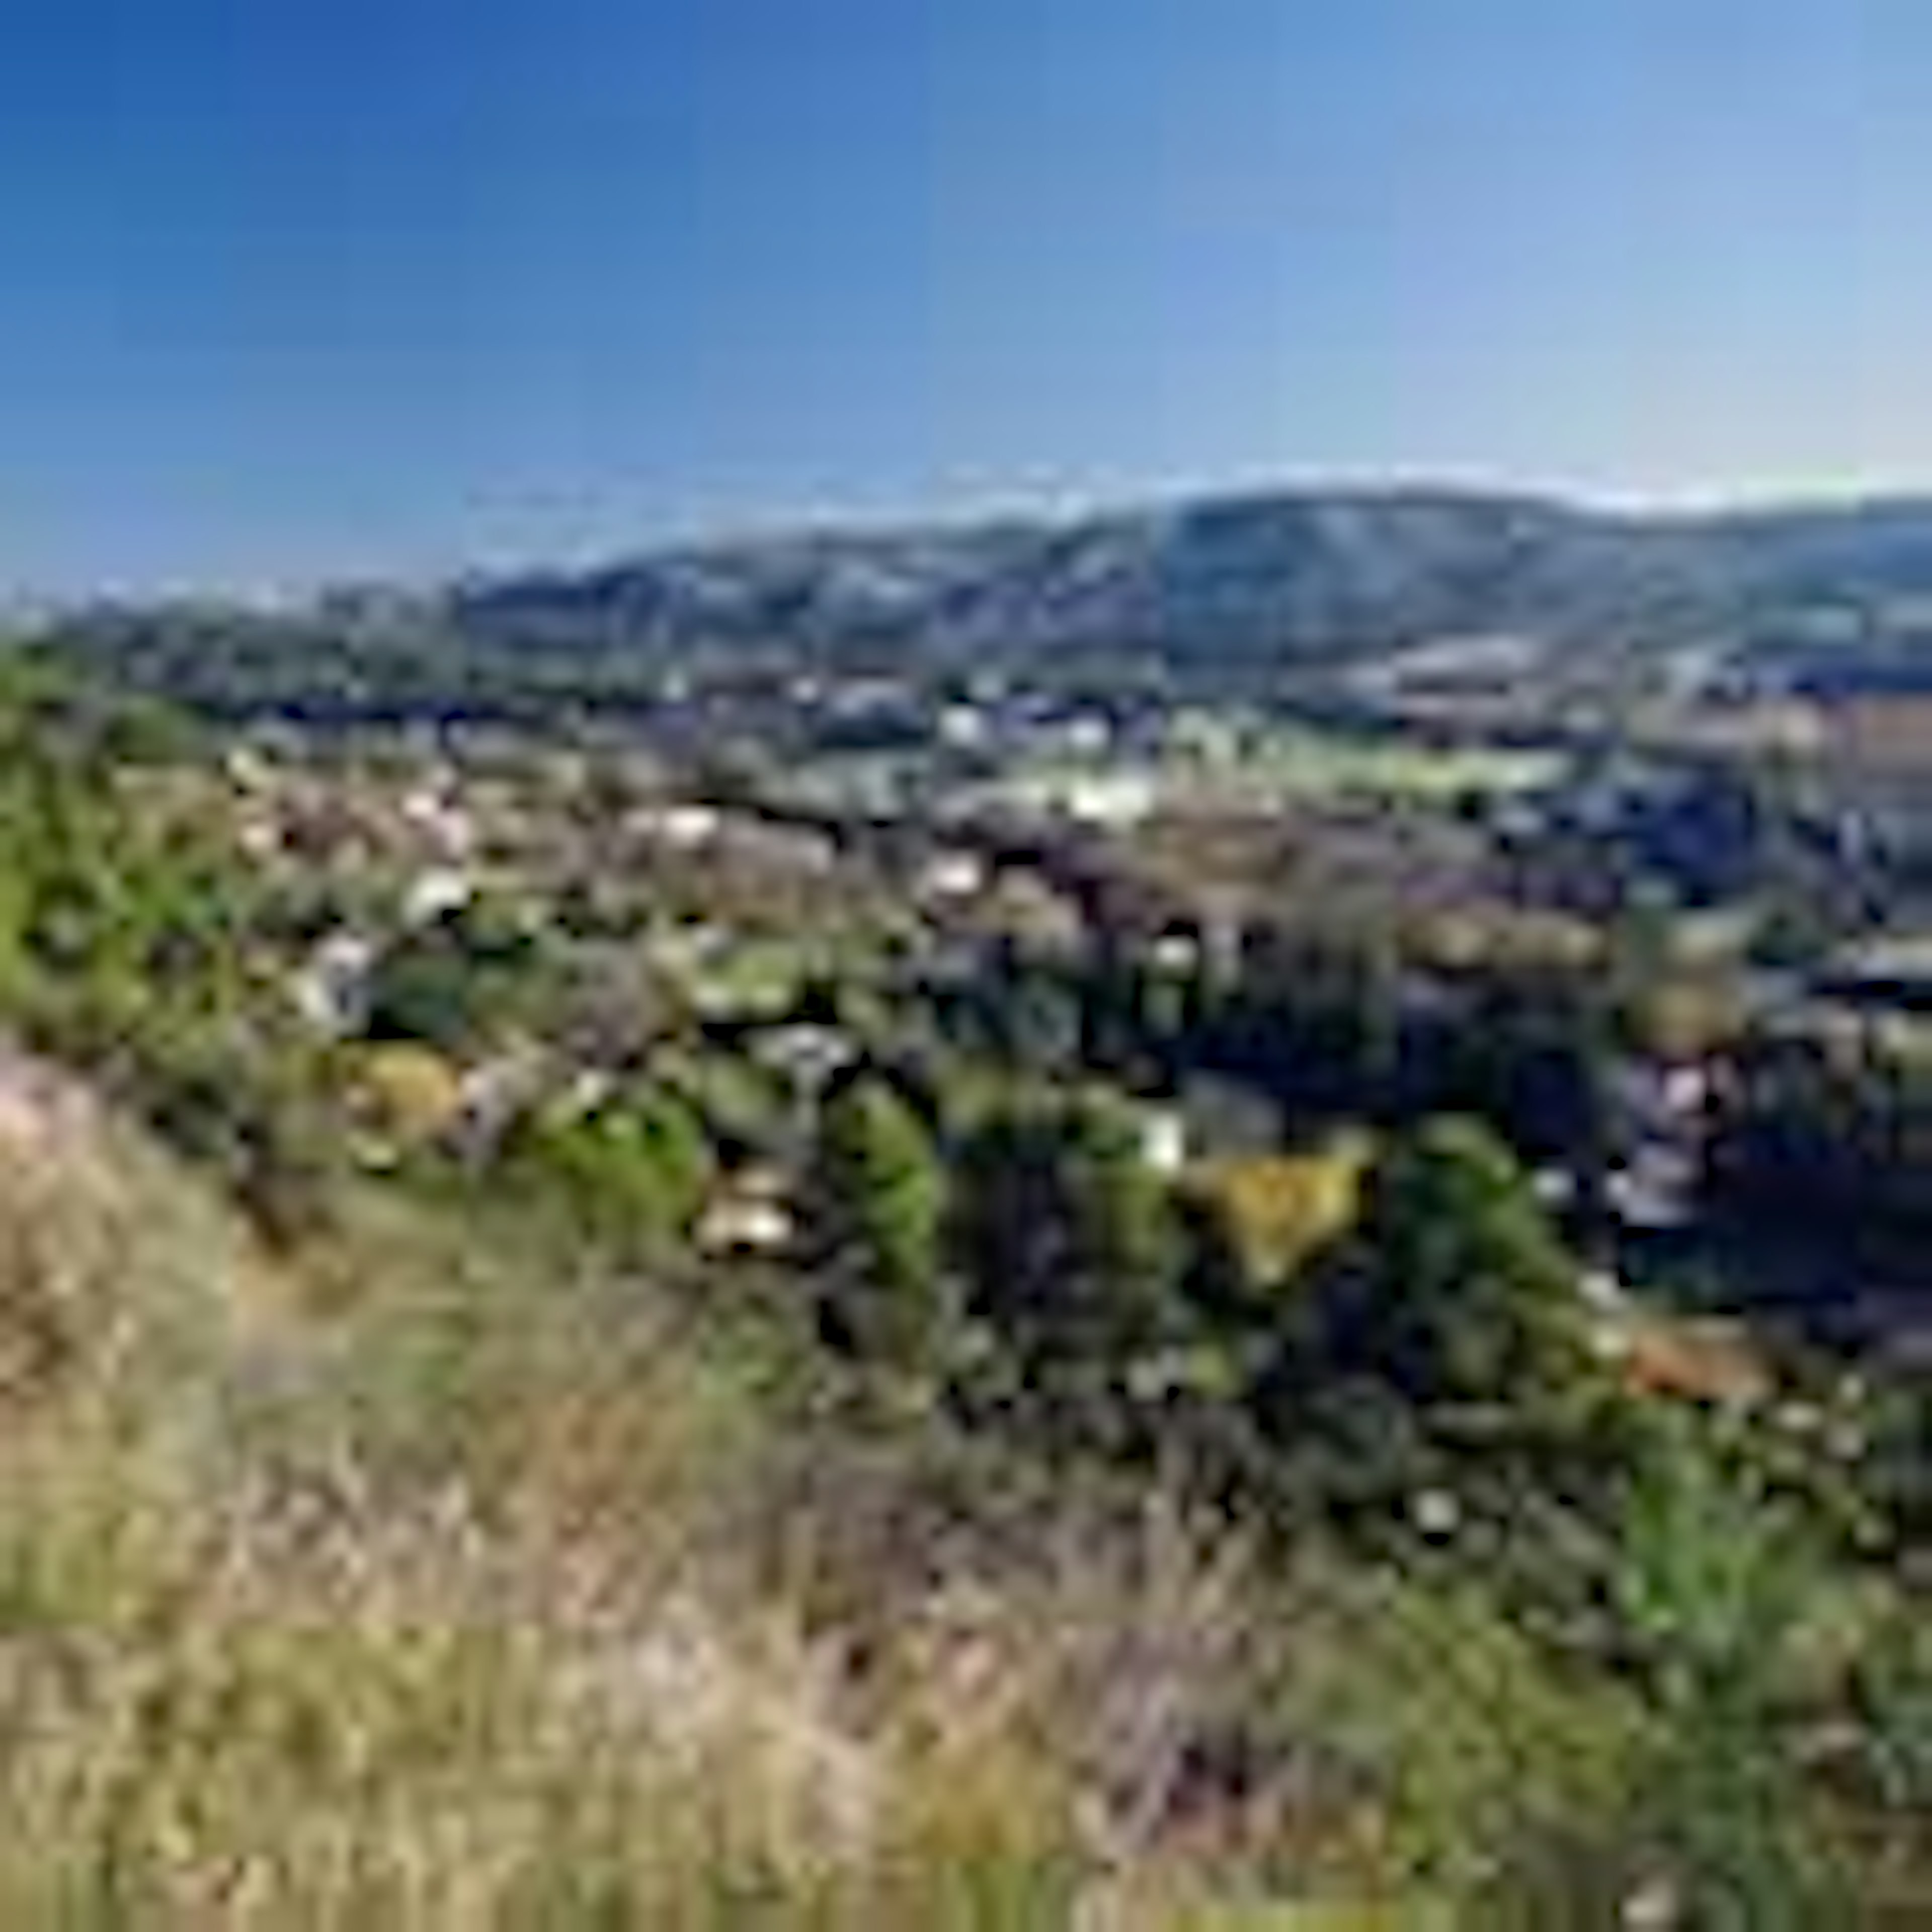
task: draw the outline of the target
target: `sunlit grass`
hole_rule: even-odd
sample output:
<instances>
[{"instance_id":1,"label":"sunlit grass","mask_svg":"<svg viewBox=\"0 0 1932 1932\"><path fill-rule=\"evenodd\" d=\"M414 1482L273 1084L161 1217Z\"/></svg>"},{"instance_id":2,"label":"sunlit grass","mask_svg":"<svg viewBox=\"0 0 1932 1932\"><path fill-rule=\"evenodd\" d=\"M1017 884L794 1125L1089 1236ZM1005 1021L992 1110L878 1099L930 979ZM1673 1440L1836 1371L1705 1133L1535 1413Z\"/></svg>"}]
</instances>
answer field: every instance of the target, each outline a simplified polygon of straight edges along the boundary
<instances>
[{"instance_id":1,"label":"sunlit grass","mask_svg":"<svg viewBox=\"0 0 1932 1932\"><path fill-rule=\"evenodd\" d=\"M1358 1571L1312 1548L1298 1565L1244 1561L1223 1526L1084 1501L1076 1482L1003 1496L1000 1460L821 1414L774 1333L558 1254L549 1238L379 1197L347 1202L318 1246L267 1259L198 1184L117 1127L84 1117L0 1169L0 1326L55 1322L62 1346L20 1361L0 1442L0 1926L65 1928L1187 1928L1594 1924L1645 1871L1616 1822L1636 1817L1663 1739L1636 1696L1554 1667L1480 1600Z\"/></svg>"}]
</instances>

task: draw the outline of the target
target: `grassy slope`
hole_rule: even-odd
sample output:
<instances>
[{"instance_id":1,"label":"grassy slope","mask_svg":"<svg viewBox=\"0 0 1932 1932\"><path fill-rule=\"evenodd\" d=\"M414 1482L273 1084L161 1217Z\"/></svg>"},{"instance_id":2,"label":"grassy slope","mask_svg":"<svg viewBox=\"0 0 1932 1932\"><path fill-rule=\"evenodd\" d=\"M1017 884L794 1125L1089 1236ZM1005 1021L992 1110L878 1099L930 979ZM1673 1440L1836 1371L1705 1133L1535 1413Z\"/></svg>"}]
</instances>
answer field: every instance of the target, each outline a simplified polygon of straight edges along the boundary
<instances>
[{"instance_id":1,"label":"grassy slope","mask_svg":"<svg viewBox=\"0 0 1932 1932\"><path fill-rule=\"evenodd\" d=\"M1560 1681L1481 1609L1316 1562L1269 1581L1152 1509L1136 1520L1012 1488L994 1466L814 1414L766 1343L714 1334L637 1282L575 1276L542 1252L372 1200L326 1250L270 1262L200 1184L67 1090L31 1088L0 1115L0 1924L32 1927L985 1927L1594 1923L1642 1874L1618 1830L1655 1738L1622 1695ZM1322 1898L1376 1901L1346 1916L1307 1916Z\"/></svg>"}]
</instances>

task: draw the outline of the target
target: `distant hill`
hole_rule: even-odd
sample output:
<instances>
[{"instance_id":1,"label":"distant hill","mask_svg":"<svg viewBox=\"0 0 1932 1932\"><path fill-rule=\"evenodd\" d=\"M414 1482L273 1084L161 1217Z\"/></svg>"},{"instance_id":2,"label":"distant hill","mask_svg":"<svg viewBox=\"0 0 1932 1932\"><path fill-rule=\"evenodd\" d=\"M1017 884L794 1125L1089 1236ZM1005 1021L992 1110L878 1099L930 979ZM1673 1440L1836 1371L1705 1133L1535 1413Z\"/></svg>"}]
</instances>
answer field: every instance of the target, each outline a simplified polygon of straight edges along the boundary
<instances>
[{"instance_id":1,"label":"distant hill","mask_svg":"<svg viewBox=\"0 0 1932 1932\"><path fill-rule=\"evenodd\" d=\"M338 592L271 616L208 606L69 613L56 628L68 646L134 682L220 708L366 704L411 710L507 692L537 706L562 698L623 702L644 672L676 657L763 646L980 664L1003 657L1039 664L1102 652L1154 658L1178 668L1304 667L1364 660L1448 637L1505 634L1613 660L1694 646L1798 667L1932 665L1932 499L1696 515L1616 514L1531 497L1420 489L1262 494L1087 516L882 530L836 530L652 550L597 568L483 576L424 592L381 589Z\"/></svg>"}]
</instances>

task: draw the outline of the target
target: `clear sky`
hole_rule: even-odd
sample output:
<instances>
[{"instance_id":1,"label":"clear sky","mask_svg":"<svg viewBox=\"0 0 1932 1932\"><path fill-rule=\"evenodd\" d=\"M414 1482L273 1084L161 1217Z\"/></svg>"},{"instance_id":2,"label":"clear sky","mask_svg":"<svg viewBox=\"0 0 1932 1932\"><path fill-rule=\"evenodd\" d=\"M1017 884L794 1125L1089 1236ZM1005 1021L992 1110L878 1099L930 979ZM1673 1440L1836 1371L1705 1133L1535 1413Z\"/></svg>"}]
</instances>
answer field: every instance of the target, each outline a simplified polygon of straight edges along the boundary
<instances>
[{"instance_id":1,"label":"clear sky","mask_svg":"<svg viewBox=\"0 0 1932 1932\"><path fill-rule=\"evenodd\" d=\"M1932 483L1932 0L0 0L0 582L43 587L272 582L593 552L700 528L1319 477L1440 477L1669 498Z\"/></svg>"}]
</instances>

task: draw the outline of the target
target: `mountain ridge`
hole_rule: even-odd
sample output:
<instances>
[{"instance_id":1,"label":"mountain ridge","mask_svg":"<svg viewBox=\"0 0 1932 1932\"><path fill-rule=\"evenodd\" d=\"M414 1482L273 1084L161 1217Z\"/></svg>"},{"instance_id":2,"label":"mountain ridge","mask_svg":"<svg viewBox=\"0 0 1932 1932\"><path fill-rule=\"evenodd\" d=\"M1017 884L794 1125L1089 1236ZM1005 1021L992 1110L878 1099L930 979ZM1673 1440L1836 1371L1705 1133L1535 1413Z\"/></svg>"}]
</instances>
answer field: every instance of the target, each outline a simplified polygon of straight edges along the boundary
<instances>
[{"instance_id":1,"label":"mountain ridge","mask_svg":"<svg viewBox=\"0 0 1932 1932\"><path fill-rule=\"evenodd\" d=\"M568 644L586 617L658 645L764 635L830 645L890 643L967 652L1126 648L1165 656L1299 656L1402 646L1460 631L1520 630L1552 643L1634 646L1698 637L1741 643L1756 628L1838 605L1877 619L1896 598L1932 596L1932 498L1914 496L1680 512L1608 510L1527 494L1408 485L1376 490L1250 491L1081 514L869 529L833 526L737 542L728 538L644 552L586 570L484 576L444 591L439 608L460 627Z\"/></svg>"},{"instance_id":2,"label":"mountain ridge","mask_svg":"<svg viewBox=\"0 0 1932 1932\"><path fill-rule=\"evenodd\" d=\"M563 682L588 666L608 686L688 653L757 650L946 666L1048 663L1100 652L1198 669L1303 669L1360 662L1458 635L1520 635L1558 656L1589 651L1616 662L1692 647L1736 662L1922 662L1932 668L1932 496L1908 496L1682 511L1607 509L1534 494L1406 484L1382 488L1255 490L1087 512L879 526L832 525L648 548L595 565L466 573L429 587L368 584L338 588L272 612L210 606L108 606L65 616L45 633L139 686L206 698L209 652L256 659L302 644L320 702L331 678L407 688L433 704L439 679L460 683L476 672Z\"/></svg>"}]
</instances>

